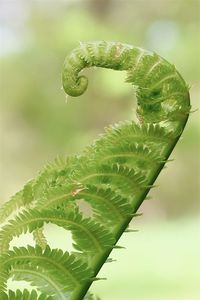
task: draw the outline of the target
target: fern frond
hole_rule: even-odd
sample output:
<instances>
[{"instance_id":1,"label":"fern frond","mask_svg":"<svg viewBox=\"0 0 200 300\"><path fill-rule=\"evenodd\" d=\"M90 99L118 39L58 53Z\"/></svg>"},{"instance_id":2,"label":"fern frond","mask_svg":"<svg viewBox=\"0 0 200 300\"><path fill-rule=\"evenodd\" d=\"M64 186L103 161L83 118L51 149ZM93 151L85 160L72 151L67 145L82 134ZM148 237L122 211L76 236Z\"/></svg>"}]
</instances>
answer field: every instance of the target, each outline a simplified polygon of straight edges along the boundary
<instances>
[{"instance_id":1,"label":"fern frond","mask_svg":"<svg viewBox=\"0 0 200 300\"><path fill-rule=\"evenodd\" d=\"M4 223L9 216L24 204L23 201L24 203L23 195L23 191L20 191L12 197L11 198L11 199L3 204L0 209L0 224Z\"/></svg>"},{"instance_id":2,"label":"fern frond","mask_svg":"<svg viewBox=\"0 0 200 300\"><path fill-rule=\"evenodd\" d=\"M106 147L110 145L117 145L120 141L120 144L130 144L135 143L142 144L148 147L153 150L153 149L158 150L158 145L163 148L165 146L176 138L174 131L169 131L165 127L158 123L149 123L137 124L132 121L124 121L114 125L110 125L109 127L105 128L105 133L100 136L100 138L95 141L95 146L97 150L100 148Z\"/></svg>"},{"instance_id":3,"label":"fern frond","mask_svg":"<svg viewBox=\"0 0 200 300\"><path fill-rule=\"evenodd\" d=\"M17 212L20 208L24 208L29 206L30 203L34 201L32 190L34 182L34 180L31 180L26 184L22 190L17 193L7 202L0 208L0 224L4 223L11 215Z\"/></svg>"},{"instance_id":4,"label":"fern frond","mask_svg":"<svg viewBox=\"0 0 200 300\"><path fill-rule=\"evenodd\" d=\"M49 187L47 190L43 192L43 196L37 201L36 206L37 208L41 209L52 208L56 208L62 206L63 204L67 205L70 210L71 207L72 211L74 207L72 199L72 195L75 188L74 184L67 184L67 183L63 185L57 185L53 187Z\"/></svg>"},{"instance_id":5,"label":"fern frond","mask_svg":"<svg viewBox=\"0 0 200 300\"><path fill-rule=\"evenodd\" d=\"M72 178L71 178L74 183L84 184L83 185L88 183L97 185L100 187L113 187L113 189L117 189L119 193L125 197L129 196L134 197L139 193L146 188L146 179L144 175L139 171L136 172L134 169L123 166L119 164L104 165L100 165L99 166L97 162L96 165L90 164L88 162L79 167L76 173L75 172Z\"/></svg>"},{"instance_id":6,"label":"fern frond","mask_svg":"<svg viewBox=\"0 0 200 300\"><path fill-rule=\"evenodd\" d=\"M73 197L76 199L82 199L88 202L91 206L93 210L93 216L103 224L111 224L115 227L116 225L121 223L127 216L129 216L132 209L130 204L127 198L124 198L119 195L115 194L115 192L110 188L99 188L94 185L85 185L85 189L81 190L78 194Z\"/></svg>"},{"instance_id":7,"label":"fern frond","mask_svg":"<svg viewBox=\"0 0 200 300\"><path fill-rule=\"evenodd\" d=\"M66 299L64 297L77 288L92 276L92 272L83 261L74 254L69 255L68 252L63 253L63 251L56 249L51 249L47 246L44 251L38 246L34 247L28 246L27 248L23 247L18 248L14 247L13 251L9 251L2 254L0 258L0 291L4 291L6 282L9 277L15 275L15 279L31 281L36 286L43 292L50 296L58 295L64 295L60 299Z\"/></svg>"},{"instance_id":8,"label":"fern frond","mask_svg":"<svg viewBox=\"0 0 200 300\"><path fill-rule=\"evenodd\" d=\"M82 161L82 157L74 156L70 156L72 157L66 157L62 159L56 159L53 163L49 164L45 167L43 171L41 171L38 177L35 181L34 187L34 191L33 191L35 199L39 201L44 193L48 191L49 188L53 188L57 186L59 186L63 184L67 184L66 178L72 175L74 171L80 163ZM62 160L63 161L63 165L61 165Z\"/></svg>"},{"instance_id":9,"label":"fern frond","mask_svg":"<svg viewBox=\"0 0 200 300\"><path fill-rule=\"evenodd\" d=\"M71 293L72 292L64 291L64 290L63 286L58 282L56 282L53 273L48 272L48 273L43 272L43 269L39 266L36 268L31 265L32 266L22 265L17 265L10 271L10 275L14 281L20 281L24 280L28 282L33 286L37 286L38 290L42 292L43 293L50 295L56 300L69 300Z\"/></svg>"},{"instance_id":10,"label":"fern frond","mask_svg":"<svg viewBox=\"0 0 200 300\"><path fill-rule=\"evenodd\" d=\"M95 280L98 273L104 263L110 261L108 258L113 248L122 248L116 244L134 216L138 216L137 211L169 157L179 138L186 124L190 109L188 86L174 66L156 54L130 45L113 42L98 41L94 42L82 43L66 58L62 75L64 92L72 96L79 96L86 90L88 83L86 76L78 74L85 68L95 66L117 70L128 71L126 81L131 83L136 90L138 124L132 121L119 123L108 127L103 135L99 138L79 156L58 158L52 163L47 165L43 171L0 209L0 219L2 223L6 220L6 224L0 229L0 297L11 300L45 300L70 300L95 299L92 295L88 293L91 283ZM48 245L42 230L45 223L52 223L71 231L75 250L72 254L56 249L51 249ZM6 297L6 284L9 277L18 280L27 280L43 294L39 297L36 292L9 292ZM35 247L22 247L9 250L9 244L12 238L26 232L32 232L36 243ZM78 208L80 200L88 202L92 209L92 216L85 218Z\"/></svg>"},{"instance_id":11,"label":"fern frond","mask_svg":"<svg viewBox=\"0 0 200 300\"><path fill-rule=\"evenodd\" d=\"M27 231L32 232L41 227L46 223L52 223L62 227L67 230L71 230L73 238L76 244L74 244L75 248L86 253L90 253L97 254L102 251L108 247L112 247L115 241L115 240L110 231L103 226L95 221L88 218L84 219L78 211L72 212L67 213L62 211L46 210L39 211L35 209L31 209L33 210L28 210L21 213L18 216L3 227L0 232L0 248L1 252L8 250L9 244L13 237L21 235L22 233L26 233Z\"/></svg>"},{"instance_id":12,"label":"fern frond","mask_svg":"<svg viewBox=\"0 0 200 300\"><path fill-rule=\"evenodd\" d=\"M9 290L8 293L2 292L0 292L0 299L3 300L52 300L54 299L50 296L48 296L44 294L37 295L39 294L34 290L33 289L30 293L26 288L22 293L20 290L13 291Z\"/></svg>"},{"instance_id":13,"label":"fern frond","mask_svg":"<svg viewBox=\"0 0 200 300\"><path fill-rule=\"evenodd\" d=\"M163 157L160 155L160 151L153 151L143 144L129 143L123 143L119 142L118 144L112 144L101 147L99 144L98 150L95 151L94 155L94 159L103 163L107 161L110 163L117 163L128 166L130 168L136 168L140 170L144 170L146 172L161 163Z\"/></svg>"},{"instance_id":14,"label":"fern frond","mask_svg":"<svg viewBox=\"0 0 200 300\"><path fill-rule=\"evenodd\" d=\"M39 228L38 228L33 231L33 237L36 243L36 245L40 246L43 250L45 249L48 243L45 236L43 232L43 227Z\"/></svg>"}]
</instances>

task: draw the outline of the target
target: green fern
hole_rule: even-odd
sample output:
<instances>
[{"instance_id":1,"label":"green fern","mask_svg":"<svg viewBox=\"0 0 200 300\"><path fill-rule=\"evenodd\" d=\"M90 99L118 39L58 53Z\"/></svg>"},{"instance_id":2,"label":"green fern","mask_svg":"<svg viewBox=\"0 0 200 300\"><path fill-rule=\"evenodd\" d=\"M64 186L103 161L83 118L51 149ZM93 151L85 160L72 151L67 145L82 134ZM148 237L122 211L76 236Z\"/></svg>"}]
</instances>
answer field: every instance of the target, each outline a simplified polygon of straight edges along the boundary
<instances>
[{"instance_id":1,"label":"green fern","mask_svg":"<svg viewBox=\"0 0 200 300\"><path fill-rule=\"evenodd\" d=\"M50 296L45 296L47 295L43 294L38 295L36 291L33 290L30 294L29 291L25 289L22 293L20 290L18 290L15 292L14 292L10 290L9 289L8 294L4 293L5 292L0 292L0 299L3 300L52 300L54 299Z\"/></svg>"},{"instance_id":2,"label":"green fern","mask_svg":"<svg viewBox=\"0 0 200 300\"><path fill-rule=\"evenodd\" d=\"M155 180L166 163L184 128L188 118L190 106L188 87L174 66L156 54L129 45L112 42L94 42L92 43L82 43L65 60L63 72L63 86L66 93L72 96L79 96L87 89L88 81L84 75L79 76L79 72L84 68L95 66L128 72L126 81L134 85L136 91L138 123L127 121L112 125L105 129L105 133L98 138L92 145L86 148L81 156L58 158L52 163L46 166L37 178L27 183L23 189L0 208L0 219L2 226L0 233L0 299L5 300L66 300L99 299L91 295L88 291L103 264L109 260L109 256L113 248L121 248L116 244L123 232L128 231L127 227L134 216L138 215L137 210L145 199ZM43 229L46 223L55 224L72 233L74 251L70 253L50 248ZM28 246L10 249L10 243L13 238L27 232L32 233L35 241L35 247ZM37 289L30 293L26 290L19 292L7 291L7 281L10 277L14 280L25 280ZM79 208L79 200L83 200L91 206L92 214L88 218Z\"/></svg>"}]
</instances>

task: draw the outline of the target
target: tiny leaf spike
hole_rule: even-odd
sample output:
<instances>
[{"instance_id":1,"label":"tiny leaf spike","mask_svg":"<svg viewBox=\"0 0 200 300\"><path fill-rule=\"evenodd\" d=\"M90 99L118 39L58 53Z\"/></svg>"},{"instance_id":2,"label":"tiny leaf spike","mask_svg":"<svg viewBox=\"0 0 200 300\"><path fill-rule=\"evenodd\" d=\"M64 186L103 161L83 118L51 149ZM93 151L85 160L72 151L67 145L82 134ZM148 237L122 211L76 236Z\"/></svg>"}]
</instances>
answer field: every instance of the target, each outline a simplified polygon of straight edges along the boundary
<instances>
[{"instance_id":1,"label":"tiny leaf spike","mask_svg":"<svg viewBox=\"0 0 200 300\"><path fill-rule=\"evenodd\" d=\"M137 210L146 197L176 144L186 124L190 110L190 104L188 87L176 68L158 55L139 48L117 42L100 42L81 43L65 60L62 77L64 90L67 94L75 97L84 93L88 85L88 79L83 75L79 75L82 70L94 66L128 72L126 81L135 86L137 101L137 110L138 122L127 121L108 127L103 135L99 138L79 156L57 158L53 163L48 165L39 173L38 177L27 183L23 189L11 198L0 210L0 216L2 225L0 231L0 299L71 300L96 299L88 292L93 280L98 280L97 274L104 263L112 261L109 256L113 248L121 248L117 243L123 232L128 232L128 226L131 220L138 215ZM53 223L71 232L74 243L74 252L64 252L59 249L51 249L44 234L43 228L46 223ZM10 248L10 243L13 238L28 232L32 233L36 246L18 247ZM35 289L31 293L26 290L13 292L7 289L7 282L9 278L28 281ZM92 207L92 215L88 217L81 210L78 204L82 199Z\"/></svg>"}]
</instances>

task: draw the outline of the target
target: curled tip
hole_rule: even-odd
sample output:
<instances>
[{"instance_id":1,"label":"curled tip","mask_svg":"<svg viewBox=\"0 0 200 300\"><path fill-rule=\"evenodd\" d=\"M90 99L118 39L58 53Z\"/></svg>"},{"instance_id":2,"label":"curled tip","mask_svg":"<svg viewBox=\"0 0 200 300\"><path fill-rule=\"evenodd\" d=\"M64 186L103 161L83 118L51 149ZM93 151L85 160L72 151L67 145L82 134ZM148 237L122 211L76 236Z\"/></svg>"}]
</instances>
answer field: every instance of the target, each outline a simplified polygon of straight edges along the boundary
<instances>
[{"instance_id":1,"label":"curled tip","mask_svg":"<svg viewBox=\"0 0 200 300\"><path fill-rule=\"evenodd\" d=\"M82 75L83 76L78 77L76 81L72 80L74 79L69 77L67 78L63 76L63 88L66 93L71 96L76 97L80 96L81 95L86 91L88 84L88 80L86 76Z\"/></svg>"}]
</instances>

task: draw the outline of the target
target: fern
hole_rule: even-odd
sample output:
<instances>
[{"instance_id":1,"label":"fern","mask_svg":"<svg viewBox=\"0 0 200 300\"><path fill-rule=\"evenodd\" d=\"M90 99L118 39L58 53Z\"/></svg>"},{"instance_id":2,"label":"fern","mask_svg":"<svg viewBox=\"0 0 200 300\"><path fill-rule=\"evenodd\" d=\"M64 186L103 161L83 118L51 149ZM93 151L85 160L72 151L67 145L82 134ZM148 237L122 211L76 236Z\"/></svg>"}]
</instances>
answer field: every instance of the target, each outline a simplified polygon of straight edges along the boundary
<instances>
[{"instance_id":1,"label":"fern","mask_svg":"<svg viewBox=\"0 0 200 300\"><path fill-rule=\"evenodd\" d=\"M4 293L5 292L0 292L0 299L3 300L52 300L54 299L50 296L45 296L47 295L43 294L38 295L36 291L33 290L30 294L29 291L25 289L22 293L20 290L18 290L15 292L14 292L10 290L9 289L8 294Z\"/></svg>"},{"instance_id":2,"label":"fern","mask_svg":"<svg viewBox=\"0 0 200 300\"><path fill-rule=\"evenodd\" d=\"M186 124L190 109L188 87L175 67L159 56L139 48L116 42L94 42L92 43L82 43L65 60L63 72L63 86L66 93L72 96L79 96L87 89L88 81L84 75L78 76L82 69L94 66L124 71L128 71L126 81L134 85L136 91L138 123L126 121L108 127L102 135L90 146L86 148L81 156L58 158L52 163L46 166L36 179L32 180L18 193L0 208L0 218L2 225L0 232L0 299L19 300L67 300L96 299L88 291L103 264L109 260L109 256L113 248L121 248L116 244L124 231L128 231L127 227L146 197L176 144ZM51 223L70 231L73 239L74 252L70 253L55 249L51 249L42 229L46 223ZM10 249L10 243L13 238L27 232L32 233L35 241L35 247L28 246ZM25 280L37 289L30 293L26 290L13 292L7 290L7 281L9 277L15 280ZM86 217L79 209L79 200L87 201L92 209L92 215Z\"/></svg>"}]
</instances>

